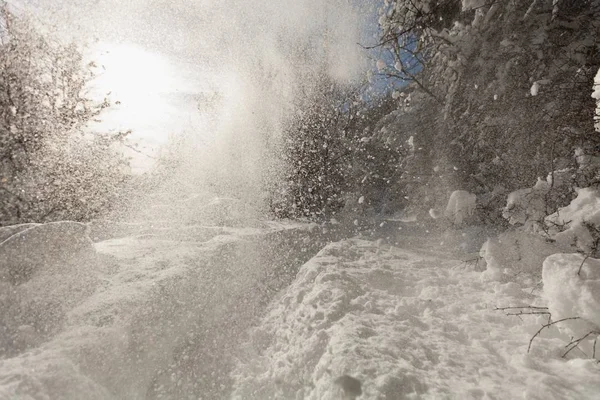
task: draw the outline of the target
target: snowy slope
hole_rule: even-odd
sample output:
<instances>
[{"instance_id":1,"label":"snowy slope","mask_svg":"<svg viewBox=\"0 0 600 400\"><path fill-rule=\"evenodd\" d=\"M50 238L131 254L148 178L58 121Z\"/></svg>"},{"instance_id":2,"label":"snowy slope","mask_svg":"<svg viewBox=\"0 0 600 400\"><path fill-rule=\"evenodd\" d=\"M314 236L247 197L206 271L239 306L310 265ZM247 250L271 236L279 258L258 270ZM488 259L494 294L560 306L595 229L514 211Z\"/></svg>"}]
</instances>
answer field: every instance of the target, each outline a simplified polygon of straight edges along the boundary
<instances>
[{"instance_id":1,"label":"snowy slope","mask_svg":"<svg viewBox=\"0 0 600 400\"><path fill-rule=\"evenodd\" d=\"M236 399L434 399L446 398L467 399L597 399L600 392L600 367L592 360L577 359L565 360L561 356L568 339L555 328L545 330L533 343L531 353L527 353L528 341L546 320L545 316L508 316L493 308L498 307L545 304L531 288L524 288L515 283L490 282L481 278L481 272L441 253L410 251L361 240L347 240L329 245L301 268L296 280L270 308L260 325L252 331L234 373Z\"/></svg>"},{"instance_id":2,"label":"snowy slope","mask_svg":"<svg viewBox=\"0 0 600 400\"><path fill-rule=\"evenodd\" d=\"M281 256L272 254L284 240L298 244L309 231L298 224L291 225L264 223L261 228L233 228L213 226L154 224L154 228L142 227L140 234L100 241L93 245L84 232L75 233L81 224L65 222L58 224L36 225L28 236L22 228L0 245L0 252L21 255L16 264L7 258L0 268L20 268L25 262L32 272L18 282L0 281L0 399L136 399L201 397L219 398L229 385L230 353L241 335L279 288L281 277L269 277L274 265L287 265L287 258L302 257L297 249ZM76 252L68 250L64 243L87 244ZM58 225L65 227L69 234L56 230ZM126 229L131 233L137 225L132 224Z\"/></svg>"}]
</instances>

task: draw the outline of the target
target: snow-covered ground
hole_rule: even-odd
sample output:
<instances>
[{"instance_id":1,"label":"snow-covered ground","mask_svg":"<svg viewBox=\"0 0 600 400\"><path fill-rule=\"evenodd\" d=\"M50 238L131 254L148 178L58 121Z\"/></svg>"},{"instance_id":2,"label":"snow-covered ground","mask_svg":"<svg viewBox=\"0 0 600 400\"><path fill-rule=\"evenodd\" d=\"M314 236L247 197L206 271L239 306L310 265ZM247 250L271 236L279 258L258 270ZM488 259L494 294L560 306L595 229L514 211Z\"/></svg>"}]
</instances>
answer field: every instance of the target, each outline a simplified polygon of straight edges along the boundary
<instances>
[{"instance_id":1,"label":"snow-covered ground","mask_svg":"<svg viewBox=\"0 0 600 400\"><path fill-rule=\"evenodd\" d=\"M337 399L597 399L600 392L600 365L591 357L593 334L564 356L571 340L596 331L600 262L522 230L505 232L481 246L491 232L475 226L450 227L444 233L416 222L386 221L373 236L328 242L340 234L315 224L277 223L245 218L246 211L231 199L221 199L184 209L178 204L176 216L148 208L148 216L131 222L98 221L88 224L66 222L0 227L0 399ZM561 210L561 218L569 218L559 236L584 227L598 193L584 190L570 207ZM547 311L557 318L581 317L537 331L548 322ZM151 214L172 219L149 220ZM500 308L528 306L545 308Z\"/></svg>"},{"instance_id":2,"label":"snow-covered ground","mask_svg":"<svg viewBox=\"0 0 600 400\"><path fill-rule=\"evenodd\" d=\"M0 399L106 399L221 398L230 386L228 373L232 364L231 354L239 341L238 337L249 327L276 292L294 277L293 267L301 264L319 249L301 240L312 228L298 224L254 223L254 228L191 225L181 226L156 221L151 224L130 223L126 224L95 223L90 226L71 222L3 228L0 233L9 237L0 244L0 393ZM92 243L88 236L105 239Z\"/></svg>"},{"instance_id":3,"label":"snow-covered ground","mask_svg":"<svg viewBox=\"0 0 600 400\"><path fill-rule=\"evenodd\" d=\"M531 338L548 319L545 315L508 316L494 308L529 305L545 306L536 288L484 279L478 266L453 259L444 251L412 251L375 242L353 239L330 244L301 268L296 280L269 309L259 326L252 330L250 339L241 352L235 374L235 399L447 399L597 399L600 392L600 368L596 362L573 354L565 359L561 357L570 338L553 327L546 330L534 340L529 355L527 351Z\"/></svg>"}]
</instances>

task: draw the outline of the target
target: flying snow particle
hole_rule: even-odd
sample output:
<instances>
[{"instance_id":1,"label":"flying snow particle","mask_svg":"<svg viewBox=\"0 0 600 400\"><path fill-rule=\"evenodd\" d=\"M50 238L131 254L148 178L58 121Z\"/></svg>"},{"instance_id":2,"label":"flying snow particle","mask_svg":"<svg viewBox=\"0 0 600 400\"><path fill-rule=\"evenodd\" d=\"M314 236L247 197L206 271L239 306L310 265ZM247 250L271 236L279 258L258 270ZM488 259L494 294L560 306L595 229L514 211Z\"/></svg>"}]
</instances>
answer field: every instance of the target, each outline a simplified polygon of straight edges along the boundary
<instances>
[{"instance_id":1,"label":"flying snow particle","mask_svg":"<svg viewBox=\"0 0 600 400\"><path fill-rule=\"evenodd\" d=\"M361 196L358 200L358 204L363 204L365 200L364 196Z\"/></svg>"},{"instance_id":2,"label":"flying snow particle","mask_svg":"<svg viewBox=\"0 0 600 400\"><path fill-rule=\"evenodd\" d=\"M498 99L498 95L496 93L493 98L494 98L494 102L495 101Z\"/></svg>"},{"instance_id":3,"label":"flying snow particle","mask_svg":"<svg viewBox=\"0 0 600 400\"><path fill-rule=\"evenodd\" d=\"M415 150L414 140L414 136L410 136L408 140L407 141L407 145L408 143L411 152L414 152Z\"/></svg>"},{"instance_id":4,"label":"flying snow particle","mask_svg":"<svg viewBox=\"0 0 600 400\"><path fill-rule=\"evenodd\" d=\"M434 219L438 219L440 216L440 212L432 208L432 209L429 210L429 215Z\"/></svg>"},{"instance_id":5,"label":"flying snow particle","mask_svg":"<svg viewBox=\"0 0 600 400\"><path fill-rule=\"evenodd\" d=\"M537 96L540 88L540 85L537 81L533 83L530 90L531 96Z\"/></svg>"}]
</instances>

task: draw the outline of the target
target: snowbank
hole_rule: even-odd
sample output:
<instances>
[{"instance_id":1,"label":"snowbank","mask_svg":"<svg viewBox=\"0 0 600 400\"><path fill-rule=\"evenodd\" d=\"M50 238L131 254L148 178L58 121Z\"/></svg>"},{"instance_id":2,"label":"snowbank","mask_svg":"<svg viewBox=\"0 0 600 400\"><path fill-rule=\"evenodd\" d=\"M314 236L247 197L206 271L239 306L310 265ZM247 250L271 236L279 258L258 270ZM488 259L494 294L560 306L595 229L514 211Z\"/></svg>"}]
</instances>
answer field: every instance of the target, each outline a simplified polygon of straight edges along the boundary
<instances>
[{"instance_id":1,"label":"snowbank","mask_svg":"<svg viewBox=\"0 0 600 400\"><path fill-rule=\"evenodd\" d=\"M239 337L279 286L286 283L293 265L314 244L303 242L310 228L299 224L265 223L266 228L234 228L168 225L162 223L152 231L148 225L146 234L102 241L91 245L87 237L78 235L87 231L80 223L44 224L28 234L24 230L3 249L22 256L31 253L25 260L30 263L40 255L50 264L35 264L29 279L16 284L0 281L0 399L99 399L222 398L228 379L226 371ZM282 269L274 276L265 277L267 271L274 275L274 265ZM69 253L68 257L61 255L58 245ZM80 245L77 255L73 249ZM285 248L281 243L292 243ZM111 230L107 223L102 227Z\"/></svg>"},{"instance_id":2,"label":"snowbank","mask_svg":"<svg viewBox=\"0 0 600 400\"><path fill-rule=\"evenodd\" d=\"M361 240L349 240L329 245L301 268L295 281L270 308L263 320L252 332L233 374L235 381L234 399L352 399L362 392L361 399L518 398L545 399L595 399L600 388L599 367L592 361L568 365L554 349L563 349L565 337L555 332L537 339L532 353L527 356L527 344L543 319L518 319L493 310L494 306L534 303L534 297L515 283L480 282L478 273L467 269L460 263L432 253L416 253Z\"/></svg>"},{"instance_id":3,"label":"snowbank","mask_svg":"<svg viewBox=\"0 0 600 400\"><path fill-rule=\"evenodd\" d=\"M559 326L567 329L575 338L579 338L592 331L600 332L600 260L592 258L586 258L579 254L555 254L544 260L543 269L544 295L548 301L548 306L554 321L565 318L579 317L578 320L563 321ZM598 335L593 335L590 339L594 339Z\"/></svg>"}]
</instances>

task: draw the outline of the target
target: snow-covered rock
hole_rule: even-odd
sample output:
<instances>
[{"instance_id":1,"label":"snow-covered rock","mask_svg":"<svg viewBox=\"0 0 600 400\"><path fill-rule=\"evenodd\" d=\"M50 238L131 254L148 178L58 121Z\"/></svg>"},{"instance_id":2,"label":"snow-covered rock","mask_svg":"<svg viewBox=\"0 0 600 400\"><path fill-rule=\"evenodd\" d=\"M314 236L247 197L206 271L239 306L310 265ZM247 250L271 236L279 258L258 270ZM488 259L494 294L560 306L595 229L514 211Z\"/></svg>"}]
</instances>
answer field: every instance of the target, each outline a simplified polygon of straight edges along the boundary
<instances>
[{"instance_id":1,"label":"snow-covered rock","mask_svg":"<svg viewBox=\"0 0 600 400\"><path fill-rule=\"evenodd\" d=\"M565 318L579 317L579 319L567 321L560 323L560 328L567 328L575 338L579 338L591 331L600 332L600 259L588 258L584 260L585 256L578 254L565 254L559 253L548 257L543 263L543 273L544 295L548 301L548 306L554 321ZM590 339L595 339L595 335Z\"/></svg>"},{"instance_id":2,"label":"snow-covered rock","mask_svg":"<svg viewBox=\"0 0 600 400\"><path fill-rule=\"evenodd\" d=\"M451 220L456 225L462 225L464 221L474 213L476 206L476 195L464 190L457 190L452 193L448 201L445 212L445 216Z\"/></svg>"}]
</instances>

